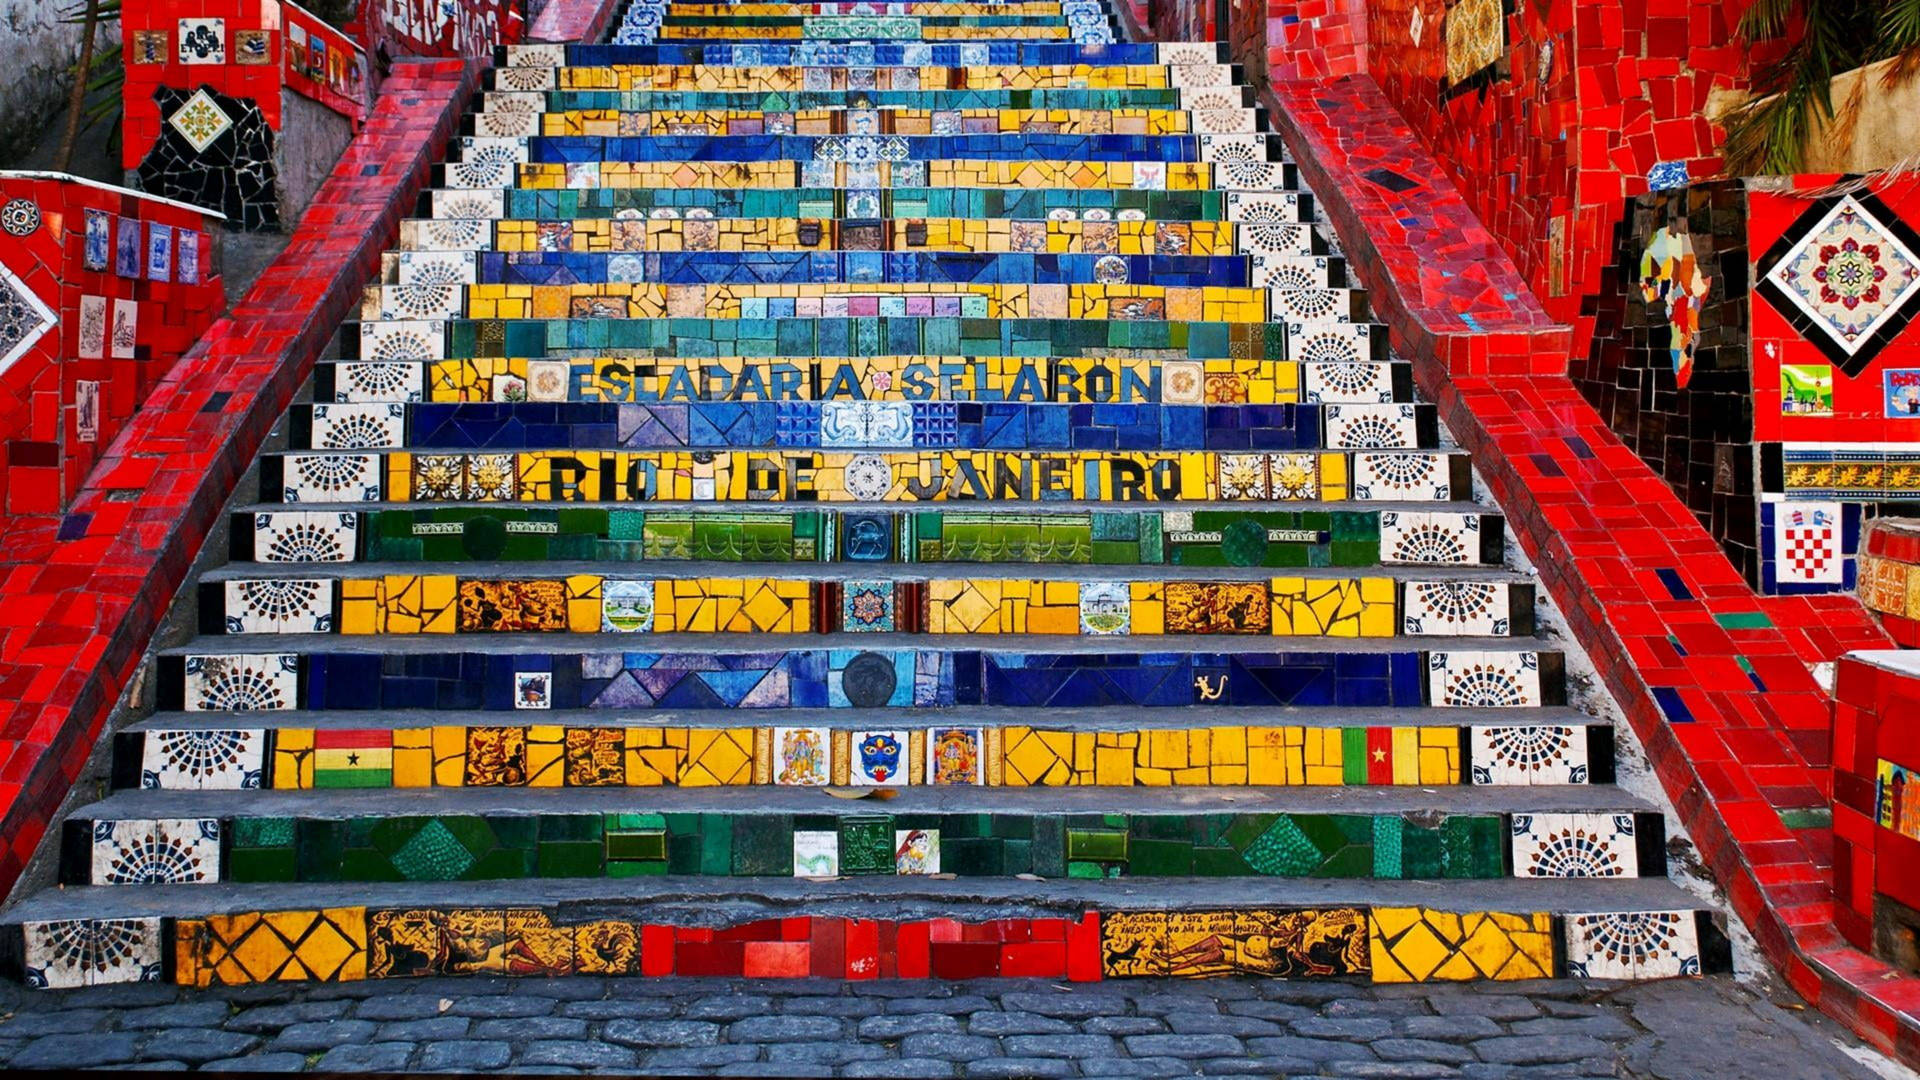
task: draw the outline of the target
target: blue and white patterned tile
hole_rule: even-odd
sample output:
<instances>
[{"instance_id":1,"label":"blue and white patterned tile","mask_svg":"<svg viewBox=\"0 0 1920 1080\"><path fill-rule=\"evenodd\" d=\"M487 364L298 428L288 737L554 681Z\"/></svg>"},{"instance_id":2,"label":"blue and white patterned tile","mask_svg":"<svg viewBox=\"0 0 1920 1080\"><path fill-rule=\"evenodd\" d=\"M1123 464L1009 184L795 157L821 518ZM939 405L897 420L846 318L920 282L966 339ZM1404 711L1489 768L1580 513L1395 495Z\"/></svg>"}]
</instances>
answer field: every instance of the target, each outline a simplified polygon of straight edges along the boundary
<instances>
[{"instance_id":1,"label":"blue and white patterned tile","mask_svg":"<svg viewBox=\"0 0 1920 1080\"><path fill-rule=\"evenodd\" d=\"M1586 727L1578 725L1535 725L1491 726L1469 727L1470 783L1483 786L1548 786L1589 784L1590 768Z\"/></svg>"},{"instance_id":2,"label":"blue and white patterned tile","mask_svg":"<svg viewBox=\"0 0 1920 1080\"><path fill-rule=\"evenodd\" d=\"M262 788L265 763L266 732L256 729L178 729L146 731L142 737L141 788L168 790L244 790Z\"/></svg>"},{"instance_id":3,"label":"blue and white patterned tile","mask_svg":"<svg viewBox=\"0 0 1920 1080\"><path fill-rule=\"evenodd\" d=\"M1428 653L1429 701L1433 706L1447 708L1526 708L1541 706L1542 698L1538 654L1531 652L1453 651Z\"/></svg>"}]
</instances>

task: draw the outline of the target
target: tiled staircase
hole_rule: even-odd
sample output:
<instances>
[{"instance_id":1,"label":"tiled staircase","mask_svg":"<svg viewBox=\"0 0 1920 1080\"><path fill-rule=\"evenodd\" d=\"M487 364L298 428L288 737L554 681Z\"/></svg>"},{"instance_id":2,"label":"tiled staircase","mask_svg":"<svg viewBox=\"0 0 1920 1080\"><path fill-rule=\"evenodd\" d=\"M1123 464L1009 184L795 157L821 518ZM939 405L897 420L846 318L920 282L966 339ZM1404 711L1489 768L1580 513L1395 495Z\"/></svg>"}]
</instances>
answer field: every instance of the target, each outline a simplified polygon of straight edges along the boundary
<instances>
[{"instance_id":1,"label":"tiled staircase","mask_svg":"<svg viewBox=\"0 0 1920 1080\"><path fill-rule=\"evenodd\" d=\"M160 653L158 711L113 736L113 792L67 820L60 882L7 913L11 958L26 979L49 987L159 977L200 985L479 972L1095 978L1233 973L1413 980L1678 974L1726 962L1712 914L1667 881L1663 815L1613 786L1615 731L1568 703L1564 659L1540 633L1535 586L1505 563L1504 526L1387 344L1260 114L1211 45L1122 45L1092 0L638 5L612 44L505 48L469 129L285 429L232 518L228 563L197 583L198 637Z\"/></svg>"}]
</instances>

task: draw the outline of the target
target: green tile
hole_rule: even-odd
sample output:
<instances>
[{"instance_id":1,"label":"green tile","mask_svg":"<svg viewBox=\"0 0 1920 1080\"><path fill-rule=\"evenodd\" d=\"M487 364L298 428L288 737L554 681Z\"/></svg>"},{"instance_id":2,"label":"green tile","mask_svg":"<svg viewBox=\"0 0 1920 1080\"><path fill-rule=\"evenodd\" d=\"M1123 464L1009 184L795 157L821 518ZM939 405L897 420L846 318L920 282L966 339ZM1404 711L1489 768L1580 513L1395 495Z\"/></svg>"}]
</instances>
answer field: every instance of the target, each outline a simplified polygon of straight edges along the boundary
<instances>
[{"instance_id":1,"label":"green tile","mask_svg":"<svg viewBox=\"0 0 1920 1080\"><path fill-rule=\"evenodd\" d=\"M894 820L886 815L845 816L839 823L839 866L841 873L851 875L890 874L895 871L894 846Z\"/></svg>"},{"instance_id":2,"label":"green tile","mask_svg":"<svg viewBox=\"0 0 1920 1080\"><path fill-rule=\"evenodd\" d=\"M225 878L233 882L291 882L299 880L299 855L290 847L259 848L236 846L227 853L224 862Z\"/></svg>"},{"instance_id":3,"label":"green tile","mask_svg":"<svg viewBox=\"0 0 1920 1080\"><path fill-rule=\"evenodd\" d=\"M792 876L794 819L788 815L754 814L733 815L731 822L732 842L731 873L736 876Z\"/></svg>"},{"instance_id":4,"label":"green tile","mask_svg":"<svg viewBox=\"0 0 1920 1080\"><path fill-rule=\"evenodd\" d=\"M538 847L536 867L537 876L544 878L602 877L608 853L601 843L584 841L542 842Z\"/></svg>"},{"instance_id":5,"label":"green tile","mask_svg":"<svg viewBox=\"0 0 1920 1080\"><path fill-rule=\"evenodd\" d=\"M1001 876L1005 870L1001 841L990 838L968 838L950 839L943 833L941 837L941 871L965 877L980 876Z\"/></svg>"},{"instance_id":6,"label":"green tile","mask_svg":"<svg viewBox=\"0 0 1920 1080\"><path fill-rule=\"evenodd\" d=\"M1192 872L1194 876L1215 877L1251 876L1255 871L1237 851L1227 847L1195 847L1193 851L1193 863Z\"/></svg>"},{"instance_id":7,"label":"green tile","mask_svg":"<svg viewBox=\"0 0 1920 1080\"><path fill-rule=\"evenodd\" d=\"M664 830L637 830L609 833L605 837L604 850L608 860L664 860L668 858L667 835Z\"/></svg>"},{"instance_id":8,"label":"green tile","mask_svg":"<svg viewBox=\"0 0 1920 1080\"><path fill-rule=\"evenodd\" d=\"M1124 831L1102 829L1098 830L1069 828L1067 834L1066 854L1069 860L1125 861L1128 857L1128 836Z\"/></svg>"},{"instance_id":9,"label":"green tile","mask_svg":"<svg viewBox=\"0 0 1920 1080\"><path fill-rule=\"evenodd\" d=\"M1191 876L1194 863L1194 848L1191 841L1141 838L1137 837L1130 841L1127 854L1127 873L1131 876L1152 876L1156 877Z\"/></svg>"}]
</instances>

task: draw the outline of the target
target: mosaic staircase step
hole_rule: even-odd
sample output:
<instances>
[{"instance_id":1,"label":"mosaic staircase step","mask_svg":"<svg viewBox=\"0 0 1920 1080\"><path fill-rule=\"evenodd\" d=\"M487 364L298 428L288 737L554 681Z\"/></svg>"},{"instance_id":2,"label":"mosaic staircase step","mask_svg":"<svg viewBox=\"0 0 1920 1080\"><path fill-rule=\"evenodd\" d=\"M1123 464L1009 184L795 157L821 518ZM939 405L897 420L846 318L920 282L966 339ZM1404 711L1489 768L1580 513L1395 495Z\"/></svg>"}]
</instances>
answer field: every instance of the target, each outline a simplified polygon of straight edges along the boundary
<instances>
[{"instance_id":1,"label":"mosaic staircase step","mask_svg":"<svg viewBox=\"0 0 1920 1080\"><path fill-rule=\"evenodd\" d=\"M614 219L595 217L578 219L409 219L402 222L400 251L607 252L891 251L950 251L992 253L1195 256L1282 254L1257 250L1253 231L1231 221L1065 220L1054 218L1025 220L948 217Z\"/></svg>"},{"instance_id":2,"label":"mosaic staircase step","mask_svg":"<svg viewBox=\"0 0 1920 1080\"><path fill-rule=\"evenodd\" d=\"M628 91L576 90L517 91L501 88L480 93L476 114L503 112L562 112L576 110L613 110L627 112L722 109L777 113L823 109L903 109L938 110L1063 109L1106 110L1157 109L1202 112L1218 109L1252 109L1258 117L1266 116L1248 88L1232 87L1188 91L1180 88L1011 90L953 89L935 86L917 90L869 90L855 89L786 91L743 90L722 92L669 89L644 89Z\"/></svg>"},{"instance_id":3,"label":"mosaic staircase step","mask_svg":"<svg viewBox=\"0 0 1920 1080\"><path fill-rule=\"evenodd\" d=\"M737 285L625 282L518 285L445 283L370 285L362 298L361 317L366 320L525 319L562 311L574 318L689 318L754 320L808 318L934 318L1087 320L1146 322L1354 322L1366 318L1365 294L1356 290L1331 289L1302 280L1298 288L1174 287L1157 284L899 284Z\"/></svg>"},{"instance_id":4,"label":"mosaic staircase step","mask_svg":"<svg viewBox=\"0 0 1920 1080\"><path fill-rule=\"evenodd\" d=\"M902 563L1190 567L1194 569L1376 567L1391 573L1432 573L1419 557L1440 553L1435 545L1408 543L1409 534L1394 528L1383 534L1380 510L1285 511L1248 509L980 511L668 510L549 509L485 506L366 510L237 510L230 519L228 559L237 566L344 563L592 562L841 563L862 567ZM1471 567L1503 565L1504 518L1476 510L1430 512L1428 521L1478 538L1445 573L1469 581Z\"/></svg>"},{"instance_id":5,"label":"mosaic staircase step","mask_svg":"<svg viewBox=\"0 0 1920 1080\"><path fill-rule=\"evenodd\" d=\"M532 94L510 98L493 93L482 112L469 115L463 135L484 138L679 136L828 136L852 134L918 136L1040 133L1076 135L1132 135L1175 136L1193 134L1252 133L1261 130L1254 109L1213 109L1198 114L1183 110L1059 110L1027 109L921 110L891 109L819 110L769 115L765 110L694 110L666 108L650 111L599 109L544 110L544 95Z\"/></svg>"},{"instance_id":6,"label":"mosaic staircase step","mask_svg":"<svg viewBox=\"0 0 1920 1080\"><path fill-rule=\"evenodd\" d=\"M158 656L157 708L202 712L411 708L446 710L900 708L1003 707L1355 707L1528 709L1567 703L1563 656L1494 639L1479 649L1408 650L1374 639L1346 639L1335 652L1319 641L1278 639L1112 637L1095 644L1006 634L982 650L888 646L864 635L798 636L786 648L770 649L763 635L719 634L649 640L646 651L628 651L616 635L574 640L564 651L536 635L499 635L459 651L425 635L401 635L364 647L319 648L310 635L259 635L242 651L216 636Z\"/></svg>"},{"instance_id":7,"label":"mosaic staircase step","mask_svg":"<svg viewBox=\"0 0 1920 1080\"><path fill-rule=\"evenodd\" d=\"M457 163L513 165L620 162L825 162L829 163L924 162L937 160L1016 161L1035 158L1081 162L1167 163L1278 162L1283 158L1275 136L1260 134L1141 135L997 132L947 135L859 134L837 135L538 135L515 138L464 136L454 139L453 160Z\"/></svg>"},{"instance_id":8,"label":"mosaic staircase step","mask_svg":"<svg viewBox=\"0 0 1920 1080\"><path fill-rule=\"evenodd\" d=\"M683 217L755 218L936 217L1043 220L1067 211L1084 220L1235 220L1251 225L1298 224L1313 220L1312 195L1301 192L1248 193L1192 190L1149 190L1093 188L917 188L903 185L884 190L809 187L782 189L680 188L510 189L482 192L465 189L437 189L426 193L424 204L431 219L548 219L650 216L657 210L675 210ZM1285 230L1312 238L1322 246L1299 254L1325 254L1324 244L1310 228Z\"/></svg>"},{"instance_id":9,"label":"mosaic staircase step","mask_svg":"<svg viewBox=\"0 0 1920 1080\"><path fill-rule=\"evenodd\" d=\"M1290 503L1297 509L1328 509L1355 497L1386 502L1447 501L1451 454L1408 451L1214 454L1202 451L1066 451L537 450L490 453L276 452L260 459L262 501L295 504L354 502L427 503L477 502L610 503L818 502L822 503L1123 502L1177 503L1251 501ZM1483 560L1491 535L1470 535L1474 521L1433 508L1395 510L1381 528L1394 530L1395 561L1470 563Z\"/></svg>"},{"instance_id":10,"label":"mosaic staircase step","mask_svg":"<svg viewBox=\"0 0 1920 1080\"><path fill-rule=\"evenodd\" d=\"M959 70L984 68L1081 70L1082 77L1092 79L1101 68L1191 69L1230 66L1224 44L1016 42L829 42L795 41L755 43L653 43L540 45L505 46L495 51L496 66L490 69L496 84L511 81L520 71L604 69L616 67L669 66L700 68L811 66L841 79L869 78L865 69L924 69ZM765 91L781 89L770 80L746 88ZM1222 84L1235 85L1240 80L1226 79Z\"/></svg>"},{"instance_id":11,"label":"mosaic staircase step","mask_svg":"<svg viewBox=\"0 0 1920 1080\"><path fill-rule=\"evenodd\" d=\"M1219 358L1195 361L1122 357L984 357L876 355L856 357L612 357L557 360L482 358L425 361L384 359L323 361L315 366L315 400L353 404L440 402L758 403L849 402L868 409L945 402L1197 406L1303 404L1311 406L1407 403L1412 398L1411 365L1362 359L1294 361ZM1341 334L1313 339L1314 347L1339 348ZM1454 488L1469 489L1462 473Z\"/></svg>"},{"instance_id":12,"label":"mosaic staircase step","mask_svg":"<svg viewBox=\"0 0 1920 1080\"><path fill-rule=\"evenodd\" d=\"M1384 361L1388 358L1386 329L1367 324L1312 322L1231 323L1199 321L1115 321L882 316L878 317L750 319L580 317L576 318L367 320L342 326L341 359L422 360L498 357L532 359L578 355L654 355L688 357L850 357L898 354L973 357L1113 355L1125 349L1152 359L1249 359L1305 362Z\"/></svg>"},{"instance_id":13,"label":"mosaic staircase step","mask_svg":"<svg viewBox=\"0 0 1920 1080\"><path fill-rule=\"evenodd\" d=\"M466 162L436 165L429 183L435 188L489 191L504 189L551 190L691 188L760 189L815 188L996 188L1155 191L1186 191L1212 187L1217 166L1200 163L1079 162L1037 159L1017 160L971 160L858 164L839 162L614 162L554 163ZM1291 192L1298 188L1293 165L1248 161L1220 171L1223 178L1230 172L1236 192Z\"/></svg>"},{"instance_id":14,"label":"mosaic staircase step","mask_svg":"<svg viewBox=\"0 0 1920 1080\"><path fill-rule=\"evenodd\" d=\"M789 576L609 578L587 563L580 574L537 576L507 570L483 576L422 572L342 577L214 577L203 580L199 612L203 634L410 634L572 633L583 634L842 633L1101 636L1222 635L1347 638L1449 637L1472 638L1531 637L1534 619L1532 587L1502 582L1314 574L1257 581L1175 579L1058 581L1004 576L811 580Z\"/></svg>"},{"instance_id":15,"label":"mosaic staircase step","mask_svg":"<svg viewBox=\"0 0 1920 1080\"><path fill-rule=\"evenodd\" d=\"M1129 790L1127 812L1112 812L1108 789L988 790L965 778L902 789L884 808L835 809L845 803L791 784L825 763L790 730L775 732L778 760L757 788L660 788L638 809L626 790L569 789L561 811L552 792L486 790L472 786L435 792L430 813L414 795L396 789L120 791L68 817L62 838L59 878L61 885L203 885L289 881L320 883L655 876L812 877L950 874L961 877L1126 878L1234 877L1465 880L1659 877L1665 870L1664 818L1604 787L1444 788L1429 795L1392 787L1341 789L1338 809L1326 807L1327 792L1246 788L1231 812L1208 812L1205 788ZM936 728L924 766L927 776L978 776L982 763L943 753ZM484 766L503 774L558 767L505 748ZM1497 793L1511 812L1486 812L1486 796Z\"/></svg>"},{"instance_id":16,"label":"mosaic staircase step","mask_svg":"<svg viewBox=\"0 0 1920 1080\"><path fill-rule=\"evenodd\" d=\"M791 92L845 90L920 90L930 86L952 90L1143 89L1207 90L1234 87L1238 82L1238 68L1213 62L1187 65L1163 65L1147 58L1133 64L1107 54L1090 62L1083 46L1063 46L1067 51L1044 63L967 62L967 55L992 57L955 44L944 65L937 51L925 63L905 61L910 52L876 53L876 64L853 68L808 64L823 52L804 49L781 58L774 43L725 54L735 65L676 62L677 56L655 61L643 51L671 46L634 46L633 60L605 59L598 65L527 64L493 69L485 89L521 92L547 91L672 89L705 92ZM1046 46L1030 45L1019 48L1024 55ZM696 46L705 56L714 46Z\"/></svg>"},{"instance_id":17,"label":"mosaic staircase step","mask_svg":"<svg viewBox=\"0 0 1920 1080\"><path fill-rule=\"evenodd\" d=\"M1068 712L1040 727L1016 710L979 707L932 728L903 717L872 716L853 728L829 710L777 710L756 714L757 725L745 729L716 714L548 712L539 725L512 725L421 711L289 711L240 718L214 713L162 713L115 735L110 776L114 789L211 790L539 786L568 787L724 786L775 783L777 732L804 732L825 754L815 775L841 785L897 787L928 784L927 747L954 730L979 732L983 786L1127 788L1137 786L1542 786L1612 784L1615 773L1613 728L1566 708L1534 709L1520 726L1487 709L1487 722L1457 723L1461 710L1405 710L1387 717L1361 710L1274 711L1266 723L1205 724L1176 709ZM511 758L512 770L488 765Z\"/></svg>"},{"instance_id":18,"label":"mosaic staircase step","mask_svg":"<svg viewBox=\"0 0 1920 1080\"><path fill-rule=\"evenodd\" d=\"M1020 976L1084 980L1239 975L1291 978L1363 978L1388 983L1579 976L1602 978L1655 978L1729 970L1730 946L1715 919L1677 886L1656 879L1572 882L1452 881L1438 907L1429 882L1295 879L1155 881L1150 899L1109 883L1109 899L1093 905L1069 882L895 876L863 878L858 896L824 896L815 881L760 878L747 891L733 878L686 878L670 897L634 898L631 879L552 879L535 882L369 883L342 890L339 907L316 907L311 885L77 887L40 893L9 913L0 960L32 985L59 988L148 979L202 987L304 979L338 981L472 974L562 976L578 973L687 976L961 979Z\"/></svg>"},{"instance_id":19,"label":"mosaic staircase step","mask_svg":"<svg viewBox=\"0 0 1920 1080\"><path fill-rule=\"evenodd\" d=\"M746 287L764 291L801 285L842 286L818 291L822 296L882 286L1078 286L1123 287L1135 281L1173 289L1262 287L1295 291L1348 289L1344 260L1311 253L1282 236L1283 252L1246 257L939 252L844 252L782 251L609 253L605 252L395 252L382 278L384 288L441 289L459 285L534 286L650 282L669 286ZM1365 293L1355 288L1343 307L1355 321L1365 318ZM1341 297L1329 297L1334 311L1343 310Z\"/></svg>"},{"instance_id":20,"label":"mosaic staircase step","mask_svg":"<svg viewBox=\"0 0 1920 1080\"><path fill-rule=\"evenodd\" d=\"M1312 405L1211 405L798 401L635 404L564 402L316 404L295 407L288 444L291 450L413 449L419 452L540 449L779 448L1030 450L1303 451L1329 449L1435 449L1439 440L1433 406L1408 403Z\"/></svg>"}]
</instances>

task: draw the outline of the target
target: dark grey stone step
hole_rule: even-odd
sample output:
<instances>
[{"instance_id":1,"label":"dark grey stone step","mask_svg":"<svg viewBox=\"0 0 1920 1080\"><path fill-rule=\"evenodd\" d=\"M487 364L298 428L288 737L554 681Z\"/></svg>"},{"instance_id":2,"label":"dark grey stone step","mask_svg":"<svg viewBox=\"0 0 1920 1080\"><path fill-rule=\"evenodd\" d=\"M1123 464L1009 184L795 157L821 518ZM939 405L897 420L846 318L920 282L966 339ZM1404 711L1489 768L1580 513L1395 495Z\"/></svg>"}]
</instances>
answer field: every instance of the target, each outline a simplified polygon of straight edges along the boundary
<instances>
[{"instance_id":1,"label":"dark grey stone step","mask_svg":"<svg viewBox=\"0 0 1920 1080\"><path fill-rule=\"evenodd\" d=\"M1204 910L1352 905L1421 906L1458 911L1549 912L1687 910L1710 906L1668 880L1656 878L1444 881L1267 878L1048 880L1005 878L946 879L911 877L865 877L856 882L763 878L526 879L513 881L339 884L318 892L313 884L232 884L70 887L36 893L0 917L7 924L58 919L158 916L190 917L247 911L310 910L316 906L552 908L568 919L617 915L679 925L727 926L758 918L800 915L891 919L1053 917L1089 910Z\"/></svg>"}]
</instances>

